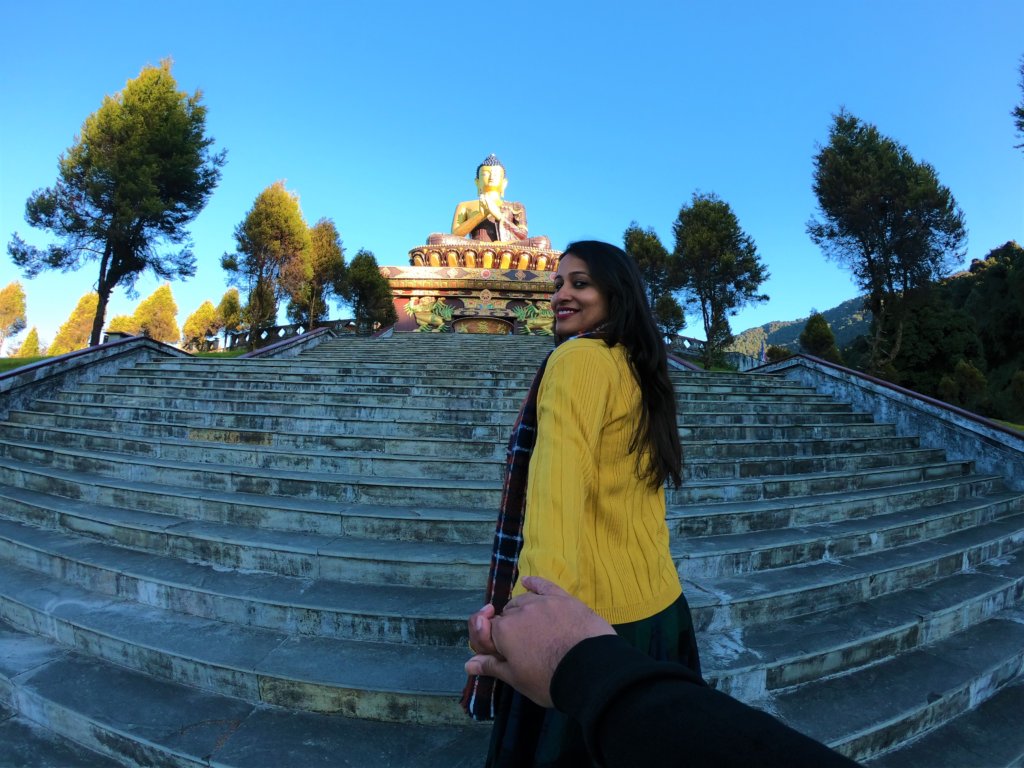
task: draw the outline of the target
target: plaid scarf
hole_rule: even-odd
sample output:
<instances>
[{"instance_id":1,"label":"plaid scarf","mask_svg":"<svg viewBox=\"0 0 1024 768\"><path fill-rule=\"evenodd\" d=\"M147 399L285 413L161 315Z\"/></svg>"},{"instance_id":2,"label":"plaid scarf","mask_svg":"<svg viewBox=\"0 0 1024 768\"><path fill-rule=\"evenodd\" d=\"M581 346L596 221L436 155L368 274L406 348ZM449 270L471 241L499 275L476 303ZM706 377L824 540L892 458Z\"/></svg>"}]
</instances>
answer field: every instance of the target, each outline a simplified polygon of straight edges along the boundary
<instances>
[{"instance_id":1,"label":"plaid scarf","mask_svg":"<svg viewBox=\"0 0 1024 768\"><path fill-rule=\"evenodd\" d=\"M524 542L523 533L526 510L526 494L530 459L536 442L537 430L537 402L540 385L550 354L548 354L537 371L513 427L506 454L506 469L501 503L495 531L485 600L494 606L496 614L500 614L510 599L512 591L518 579L518 560ZM470 675L463 692L461 703L468 715L478 721L493 720L499 691L505 684L493 677ZM594 335L602 329L597 329L564 340Z\"/></svg>"},{"instance_id":2,"label":"plaid scarf","mask_svg":"<svg viewBox=\"0 0 1024 768\"><path fill-rule=\"evenodd\" d=\"M518 578L518 559L523 543L523 531L525 519L527 482L530 459L536 442L537 426L537 400L540 384L547 362L545 357L533 380L512 429L506 454L506 468L501 502L494 537L485 601L493 605L498 615L511 597L512 590ZM461 703L466 712L475 720L493 720L498 691L505 684L493 677L470 675L464 690Z\"/></svg>"}]
</instances>

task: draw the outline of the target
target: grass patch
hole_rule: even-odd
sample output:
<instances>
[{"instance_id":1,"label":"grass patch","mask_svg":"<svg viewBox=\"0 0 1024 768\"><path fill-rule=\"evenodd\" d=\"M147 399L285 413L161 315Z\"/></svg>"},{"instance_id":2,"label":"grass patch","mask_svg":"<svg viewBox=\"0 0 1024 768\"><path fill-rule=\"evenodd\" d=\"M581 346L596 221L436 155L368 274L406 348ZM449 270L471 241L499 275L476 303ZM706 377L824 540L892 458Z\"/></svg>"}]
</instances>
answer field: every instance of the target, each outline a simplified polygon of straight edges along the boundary
<instances>
[{"instance_id":1,"label":"grass patch","mask_svg":"<svg viewBox=\"0 0 1024 768\"><path fill-rule=\"evenodd\" d=\"M1005 421L997 420L993 420L1001 425L1013 430L1024 433L1024 425L1014 423Z\"/></svg>"},{"instance_id":2,"label":"grass patch","mask_svg":"<svg viewBox=\"0 0 1024 768\"><path fill-rule=\"evenodd\" d=\"M249 351L244 346L239 348L223 351L201 352L194 353L195 357L214 358L230 358L237 357Z\"/></svg>"},{"instance_id":3,"label":"grass patch","mask_svg":"<svg viewBox=\"0 0 1024 768\"><path fill-rule=\"evenodd\" d=\"M22 357L0 358L0 374L16 369L20 367L44 360L49 359L49 356L39 356L37 357Z\"/></svg>"}]
</instances>

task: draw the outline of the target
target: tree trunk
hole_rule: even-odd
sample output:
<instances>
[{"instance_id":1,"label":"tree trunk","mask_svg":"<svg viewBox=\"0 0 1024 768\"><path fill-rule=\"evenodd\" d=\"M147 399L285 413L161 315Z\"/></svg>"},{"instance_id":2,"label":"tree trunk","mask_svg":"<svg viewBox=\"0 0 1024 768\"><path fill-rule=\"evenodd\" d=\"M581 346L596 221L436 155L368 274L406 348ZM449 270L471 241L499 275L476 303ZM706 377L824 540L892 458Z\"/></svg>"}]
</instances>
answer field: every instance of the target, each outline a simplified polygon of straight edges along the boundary
<instances>
[{"instance_id":1,"label":"tree trunk","mask_svg":"<svg viewBox=\"0 0 1024 768\"><path fill-rule=\"evenodd\" d=\"M106 306L112 288L101 285L98 290L98 300L89 345L96 346L99 344L104 323Z\"/></svg>"}]
</instances>

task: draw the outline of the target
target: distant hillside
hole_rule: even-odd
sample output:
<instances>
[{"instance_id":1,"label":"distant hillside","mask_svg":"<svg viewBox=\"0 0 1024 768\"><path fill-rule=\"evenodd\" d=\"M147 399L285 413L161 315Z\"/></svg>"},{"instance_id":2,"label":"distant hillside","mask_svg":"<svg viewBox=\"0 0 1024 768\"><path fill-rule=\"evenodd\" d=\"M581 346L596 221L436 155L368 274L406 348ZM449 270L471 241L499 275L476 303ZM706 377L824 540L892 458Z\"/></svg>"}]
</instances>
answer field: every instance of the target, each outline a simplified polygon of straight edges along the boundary
<instances>
[{"instance_id":1,"label":"distant hillside","mask_svg":"<svg viewBox=\"0 0 1024 768\"><path fill-rule=\"evenodd\" d=\"M729 350L757 357L760 352L762 341L768 346L780 346L799 352L799 339L808 318L786 321L775 321L746 330L736 335L734 341ZM849 344L857 337L868 333L870 324L870 313L863 308L864 297L856 297L822 313L829 324L836 338L836 344L841 349Z\"/></svg>"}]
</instances>

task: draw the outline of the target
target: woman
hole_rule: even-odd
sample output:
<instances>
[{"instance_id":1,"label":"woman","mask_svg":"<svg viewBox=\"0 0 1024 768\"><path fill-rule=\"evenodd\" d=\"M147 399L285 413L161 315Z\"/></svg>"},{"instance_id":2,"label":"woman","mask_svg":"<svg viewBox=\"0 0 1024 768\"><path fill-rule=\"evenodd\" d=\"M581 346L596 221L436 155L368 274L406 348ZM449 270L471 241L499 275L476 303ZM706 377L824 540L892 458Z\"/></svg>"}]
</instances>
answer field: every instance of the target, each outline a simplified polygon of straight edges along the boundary
<instances>
[{"instance_id":1,"label":"woman","mask_svg":"<svg viewBox=\"0 0 1024 768\"><path fill-rule=\"evenodd\" d=\"M597 241L571 243L559 262L551 305L555 315L556 347L538 372L514 427L485 607L470 619L470 633L476 652L495 653L488 620L525 589L513 586L525 576L543 576L585 603L638 648L659 659L681 661L699 674L699 663L690 615L670 553L665 515L664 482L669 479L679 486L681 462L674 398L662 339L652 317L639 272L631 258L617 247ZM590 764L578 725L560 713L540 708L515 691L488 678L471 678L462 701L471 715L480 719L495 718L488 766L569 766Z\"/></svg>"}]
</instances>

